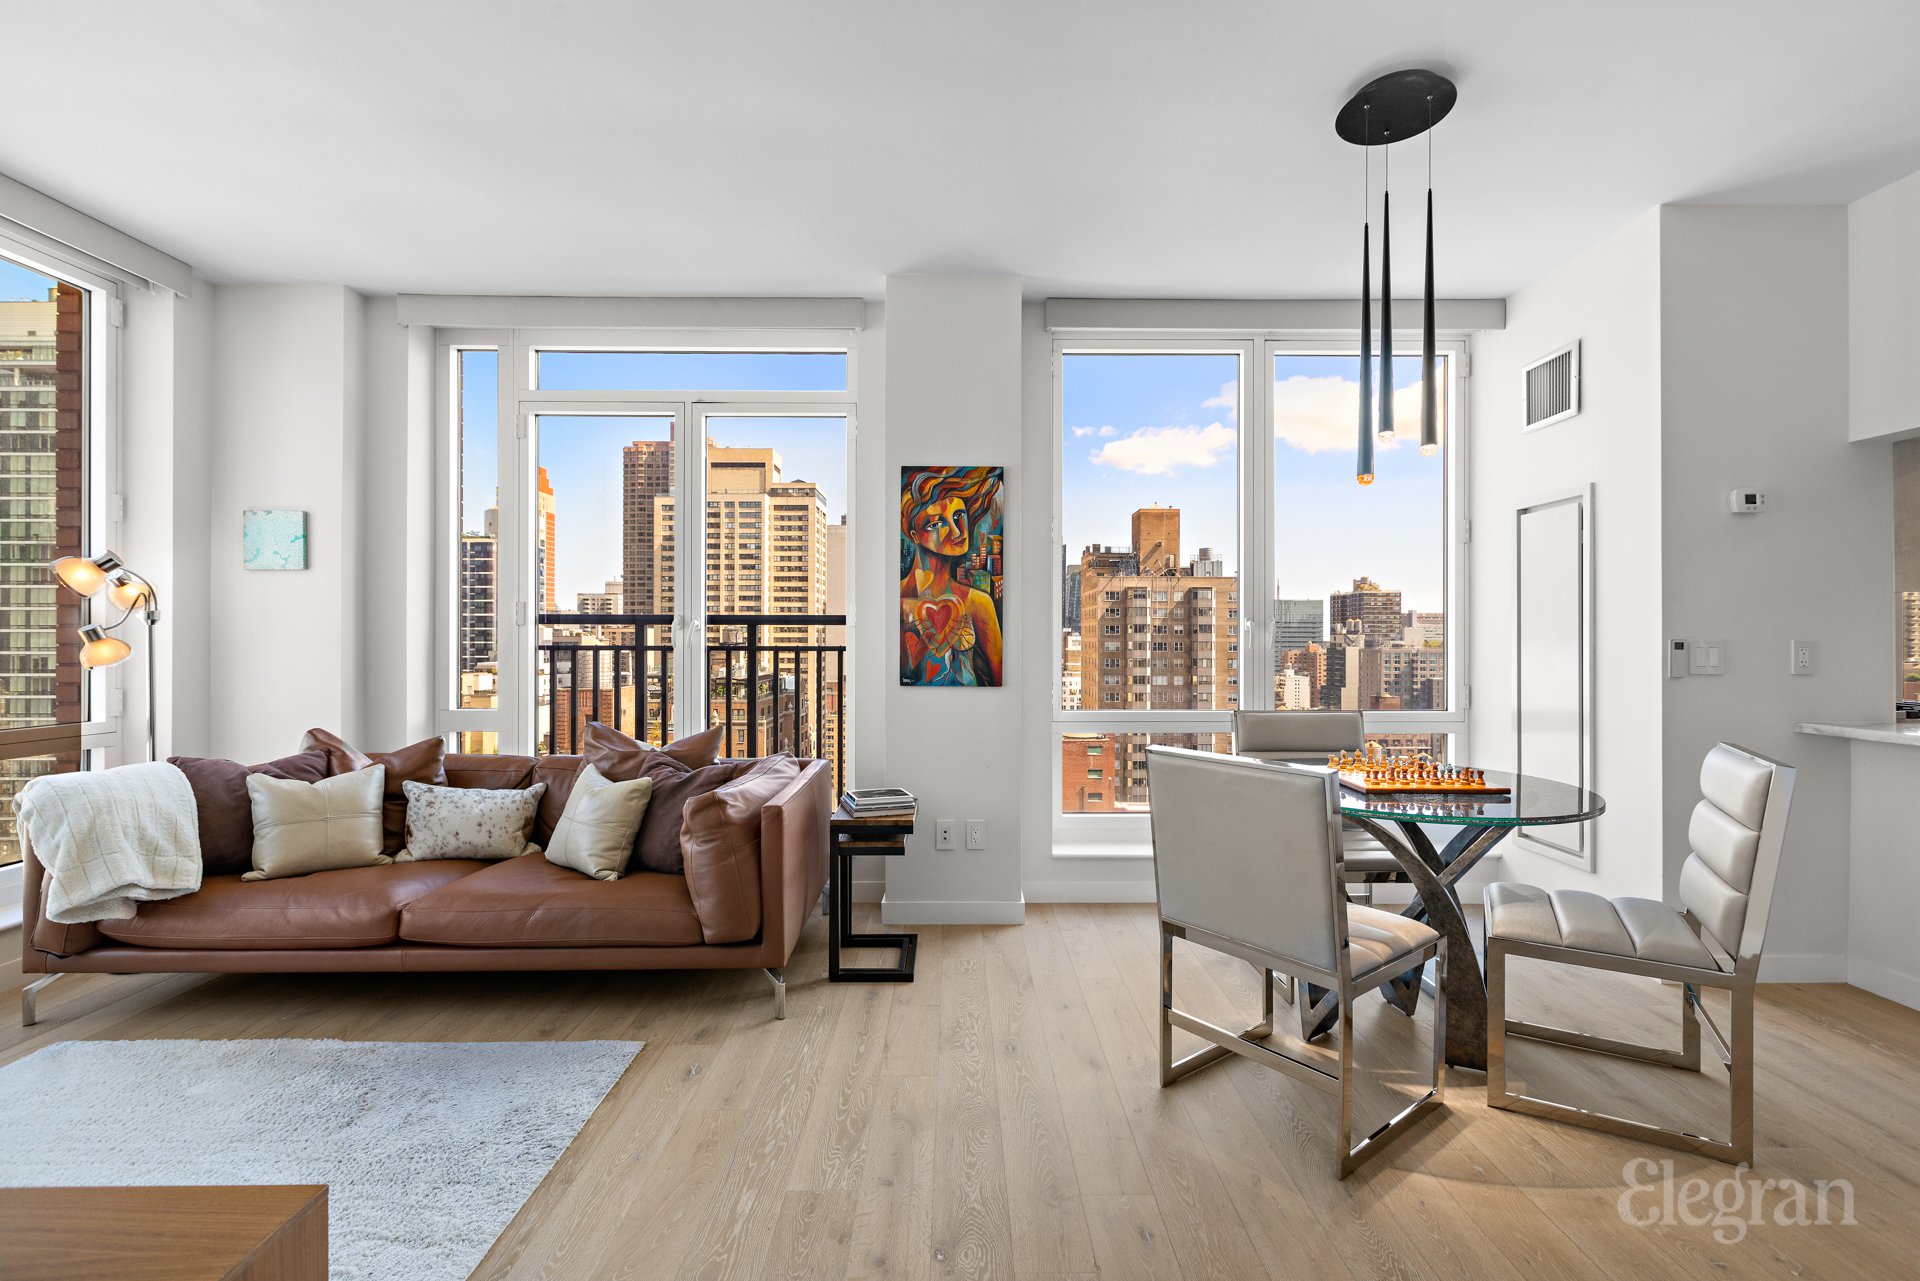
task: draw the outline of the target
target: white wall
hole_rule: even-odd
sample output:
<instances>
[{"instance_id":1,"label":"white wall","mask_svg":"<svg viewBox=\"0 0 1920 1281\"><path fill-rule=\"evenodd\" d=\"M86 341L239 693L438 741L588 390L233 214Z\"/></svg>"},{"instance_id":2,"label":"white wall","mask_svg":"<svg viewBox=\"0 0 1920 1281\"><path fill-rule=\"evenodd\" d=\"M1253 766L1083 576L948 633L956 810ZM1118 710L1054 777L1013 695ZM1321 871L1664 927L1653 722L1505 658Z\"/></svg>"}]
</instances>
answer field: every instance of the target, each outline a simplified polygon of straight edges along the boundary
<instances>
[{"instance_id":1,"label":"white wall","mask_svg":"<svg viewBox=\"0 0 1920 1281\"><path fill-rule=\"evenodd\" d=\"M1005 465L1008 548L1047 536L1021 519L1029 477L1022 472L1021 282L1012 276L889 276L885 317L884 464L878 477L863 470L856 495L861 649L862 690L881 692L885 738L877 771L870 745L861 743L861 783L905 786L919 797L919 825L904 858L890 861L882 916L889 922L1016 922L1022 919L1020 791L1033 753L1023 731L1021 705L1045 678L1012 643L1005 652L1001 688L901 688L889 643L898 636L898 477L904 465ZM1034 591L1017 550L1006 563L1004 587L1009 638L1020 637L1044 615L1030 603ZM988 821L987 850L935 851L932 822L947 817ZM868 442L872 408L862 362L862 440Z\"/></svg>"},{"instance_id":2,"label":"white wall","mask_svg":"<svg viewBox=\"0 0 1920 1281\"><path fill-rule=\"evenodd\" d=\"M349 288L326 285L237 285L220 287L214 309L210 502L209 751L252 762L293 751L308 726L329 726L352 741L360 736L359 629L361 555L363 300ZM296 572L250 572L240 568L241 512L248 507L293 508L308 511L309 569Z\"/></svg>"},{"instance_id":3,"label":"white wall","mask_svg":"<svg viewBox=\"0 0 1920 1281\"><path fill-rule=\"evenodd\" d=\"M1920 792L1920 752L1908 746L1830 739L1813 739L1851 750L1850 782L1852 795L1851 874L1848 884L1848 953L1844 978L1848 983L1920 1010L1920 967L1912 948L1912 904L1920 898L1920 862L1917 858L1910 799Z\"/></svg>"},{"instance_id":4,"label":"white wall","mask_svg":"<svg viewBox=\"0 0 1920 1281\"><path fill-rule=\"evenodd\" d=\"M1613 895L1659 896L1661 884L1661 711L1663 662L1659 610L1662 577L1659 214L1653 210L1508 299L1506 329L1478 334L1472 342L1470 510L1471 752L1477 763L1509 769L1514 759L1513 640L1514 521L1517 508L1594 487L1596 747L1593 785L1608 801L1608 812L1594 824L1595 868L1590 874L1510 839L1499 846L1505 878ZM1571 420L1529 433L1522 432L1521 371L1527 364L1578 338L1582 344L1582 412Z\"/></svg>"},{"instance_id":5,"label":"white wall","mask_svg":"<svg viewBox=\"0 0 1920 1281\"><path fill-rule=\"evenodd\" d=\"M1662 610L1670 637L1726 639L1726 675L1665 682L1665 887L1673 892L1686 851L1687 820L1698 798L1698 763L1717 740L1729 741L1798 766L1792 818L1765 951L1768 978L1810 981L1843 980L1848 922L1849 778L1846 742L1793 734L1795 722L1884 720L1893 668L1891 614L1893 528L1890 443L1848 443L1847 211L1837 207L1667 206L1661 220ZM1762 514L1735 516L1727 504L1735 487L1763 489L1769 504ZM1787 654L1794 638L1815 642L1815 673L1790 675Z\"/></svg>"},{"instance_id":6,"label":"white wall","mask_svg":"<svg viewBox=\"0 0 1920 1281\"><path fill-rule=\"evenodd\" d=\"M1920 386L1913 373L1920 365L1920 233L1920 176L1919 172L1855 202L1847 208L1849 247L1849 436L1858 441L1920 432Z\"/></svg>"},{"instance_id":7,"label":"white wall","mask_svg":"<svg viewBox=\"0 0 1920 1281\"><path fill-rule=\"evenodd\" d=\"M133 568L154 580L163 612L155 640L159 687L158 754L197 754L208 749L209 627L210 594L207 548L210 475L210 353L216 288L196 278L192 298L161 290L128 289L122 352L122 450L117 488L125 494L125 516L111 543ZM126 685L122 761L143 760L147 700L145 640L136 621L125 633L136 643L135 660L118 669Z\"/></svg>"},{"instance_id":8,"label":"white wall","mask_svg":"<svg viewBox=\"0 0 1920 1281\"><path fill-rule=\"evenodd\" d=\"M367 745L377 750L418 741L433 733L432 661L434 598L434 404L432 335L428 327L400 325L393 298L365 300L365 441L360 484L364 495L359 573L363 588L364 613L358 645L351 652L362 669L363 729Z\"/></svg>"}]
</instances>

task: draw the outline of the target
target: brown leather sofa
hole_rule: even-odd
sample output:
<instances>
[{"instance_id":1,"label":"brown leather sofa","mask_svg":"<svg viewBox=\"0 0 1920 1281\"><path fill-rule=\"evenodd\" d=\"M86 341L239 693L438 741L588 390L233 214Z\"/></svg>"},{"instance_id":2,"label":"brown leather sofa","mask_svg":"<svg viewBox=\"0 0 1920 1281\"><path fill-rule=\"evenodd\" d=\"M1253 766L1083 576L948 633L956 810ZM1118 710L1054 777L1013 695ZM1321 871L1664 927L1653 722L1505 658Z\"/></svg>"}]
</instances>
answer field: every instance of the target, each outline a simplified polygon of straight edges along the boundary
<instances>
[{"instance_id":1,"label":"brown leather sofa","mask_svg":"<svg viewBox=\"0 0 1920 1281\"><path fill-rule=\"evenodd\" d=\"M141 906L133 919L76 925L56 925L41 914L43 870L22 835L24 858L23 971L48 976L30 985L23 1000L23 1024L33 1023L37 991L58 974L765 968L775 987L775 1018L784 1018L784 968L827 880L833 791L829 764L815 760L759 810L758 880L743 866L731 901L695 901L685 876L639 871L601 882L531 854L502 862L450 859L363 867L250 883L234 875L208 875L196 893ZM548 782L533 839L544 845L563 809L582 758L448 755L445 774L452 787L522 787Z\"/></svg>"}]
</instances>

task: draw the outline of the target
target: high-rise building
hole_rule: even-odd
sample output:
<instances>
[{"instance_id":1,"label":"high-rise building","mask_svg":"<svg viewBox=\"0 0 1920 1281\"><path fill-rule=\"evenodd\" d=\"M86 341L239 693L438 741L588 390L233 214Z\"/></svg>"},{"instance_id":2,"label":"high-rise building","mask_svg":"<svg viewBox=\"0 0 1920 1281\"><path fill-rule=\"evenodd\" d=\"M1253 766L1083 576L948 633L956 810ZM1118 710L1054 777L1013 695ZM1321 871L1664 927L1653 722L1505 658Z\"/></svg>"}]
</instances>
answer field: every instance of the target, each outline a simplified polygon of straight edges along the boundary
<instances>
[{"instance_id":1,"label":"high-rise building","mask_svg":"<svg viewBox=\"0 0 1920 1281\"><path fill-rule=\"evenodd\" d=\"M1131 535L1132 549L1142 574L1173 574L1180 562L1180 513L1178 509L1156 506L1136 510L1131 517Z\"/></svg>"},{"instance_id":2,"label":"high-rise building","mask_svg":"<svg viewBox=\"0 0 1920 1281\"><path fill-rule=\"evenodd\" d=\"M672 493L673 443L669 441L635 441L623 450L623 534L622 595L627 613L650 614L664 612L654 595L662 570L669 580L673 572L670 554L664 566L658 563L659 540L655 532L656 501Z\"/></svg>"},{"instance_id":3,"label":"high-rise building","mask_svg":"<svg viewBox=\"0 0 1920 1281\"><path fill-rule=\"evenodd\" d=\"M1402 593L1386 590L1368 577L1354 579L1351 591L1332 593L1329 598L1329 623L1335 635L1349 630L1346 624L1357 623L1368 644L1383 645L1399 640L1402 629Z\"/></svg>"},{"instance_id":4,"label":"high-rise building","mask_svg":"<svg viewBox=\"0 0 1920 1281\"><path fill-rule=\"evenodd\" d=\"M1238 705L1238 580L1225 574L1201 576L1179 566L1180 510L1156 507L1137 510L1130 521L1135 543L1126 552L1099 546L1086 548L1080 559L1081 619L1078 693L1081 707L1099 710L1230 709ZM1147 734L1117 736L1110 777L1115 805L1142 805L1146 798L1145 753ZM1229 735L1182 736L1185 745L1226 749Z\"/></svg>"},{"instance_id":5,"label":"high-rise building","mask_svg":"<svg viewBox=\"0 0 1920 1281\"><path fill-rule=\"evenodd\" d=\"M496 618L497 588L497 538L481 534L465 534L460 541L459 670L463 673L473 672L484 666L497 667Z\"/></svg>"},{"instance_id":6,"label":"high-rise building","mask_svg":"<svg viewBox=\"0 0 1920 1281\"><path fill-rule=\"evenodd\" d=\"M79 768L78 725L83 715L83 678L68 640L80 619L79 599L57 588L46 565L58 556L82 552L81 495L84 489L83 429L85 293L69 285L52 285L45 299L0 302L0 560L9 566L0 595L0 729L68 724L76 727L71 748L52 749L44 756L0 761L0 865L19 861L12 798L25 781L39 775Z\"/></svg>"},{"instance_id":7,"label":"high-rise building","mask_svg":"<svg viewBox=\"0 0 1920 1281\"><path fill-rule=\"evenodd\" d=\"M1068 733L1062 735L1062 813L1112 813L1116 810L1115 779L1117 735L1103 733Z\"/></svg>"},{"instance_id":8,"label":"high-rise building","mask_svg":"<svg viewBox=\"0 0 1920 1281\"><path fill-rule=\"evenodd\" d=\"M536 595L540 612L557 613L557 521L555 499L546 468L540 466L537 470L537 495L536 520L538 533Z\"/></svg>"},{"instance_id":9,"label":"high-rise building","mask_svg":"<svg viewBox=\"0 0 1920 1281\"><path fill-rule=\"evenodd\" d=\"M1273 644L1276 670L1282 666L1282 657L1287 651L1304 650L1308 645L1322 644L1326 641L1325 603L1317 599L1276 598Z\"/></svg>"}]
</instances>

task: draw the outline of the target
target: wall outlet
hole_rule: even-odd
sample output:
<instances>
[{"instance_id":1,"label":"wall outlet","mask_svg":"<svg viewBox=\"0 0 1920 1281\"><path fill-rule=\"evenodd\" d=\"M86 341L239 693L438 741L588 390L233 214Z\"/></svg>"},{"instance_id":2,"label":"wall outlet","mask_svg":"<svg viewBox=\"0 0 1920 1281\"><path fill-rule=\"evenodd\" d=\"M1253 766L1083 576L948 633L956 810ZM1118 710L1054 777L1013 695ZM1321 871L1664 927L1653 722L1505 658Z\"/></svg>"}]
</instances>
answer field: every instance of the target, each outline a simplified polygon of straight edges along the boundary
<instances>
[{"instance_id":1,"label":"wall outlet","mask_svg":"<svg viewBox=\"0 0 1920 1281\"><path fill-rule=\"evenodd\" d=\"M966 821L966 848L971 851L977 851L986 849L986 824L984 819L972 819Z\"/></svg>"},{"instance_id":2,"label":"wall outlet","mask_svg":"<svg viewBox=\"0 0 1920 1281\"><path fill-rule=\"evenodd\" d=\"M1810 675L1814 671L1813 643L1794 640L1790 642L1790 674L1795 676Z\"/></svg>"},{"instance_id":3,"label":"wall outlet","mask_svg":"<svg viewBox=\"0 0 1920 1281\"><path fill-rule=\"evenodd\" d=\"M957 849L958 819L936 819L935 828L935 844L937 850L953 850Z\"/></svg>"}]
</instances>

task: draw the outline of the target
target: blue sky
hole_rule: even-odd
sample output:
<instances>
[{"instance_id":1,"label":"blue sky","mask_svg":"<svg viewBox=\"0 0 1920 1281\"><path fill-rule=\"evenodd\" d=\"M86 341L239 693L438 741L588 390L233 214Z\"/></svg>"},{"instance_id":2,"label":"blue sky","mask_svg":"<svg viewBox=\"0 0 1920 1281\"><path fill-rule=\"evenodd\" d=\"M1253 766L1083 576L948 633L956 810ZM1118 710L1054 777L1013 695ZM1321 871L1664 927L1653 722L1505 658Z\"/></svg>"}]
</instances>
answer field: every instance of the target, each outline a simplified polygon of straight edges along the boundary
<instances>
[{"instance_id":1,"label":"blue sky","mask_svg":"<svg viewBox=\"0 0 1920 1281\"><path fill-rule=\"evenodd\" d=\"M48 289L53 283L48 277L0 257L0 301L44 300Z\"/></svg>"},{"instance_id":2,"label":"blue sky","mask_svg":"<svg viewBox=\"0 0 1920 1281\"><path fill-rule=\"evenodd\" d=\"M1442 609L1443 455L1423 458L1417 449L1419 358L1395 358L1396 412L1404 429L1399 441L1376 448L1375 483L1362 487L1353 478L1358 361L1355 357L1277 356L1274 375L1276 595L1322 599L1363 573L1402 593L1407 608ZM1234 412L1237 358L1205 354L1068 355L1063 362L1063 539L1070 562L1089 544L1126 545L1131 511L1155 503L1182 509L1182 557L1189 560L1200 546L1218 547L1231 569L1239 569L1237 475L1239 434Z\"/></svg>"}]
</instances>

